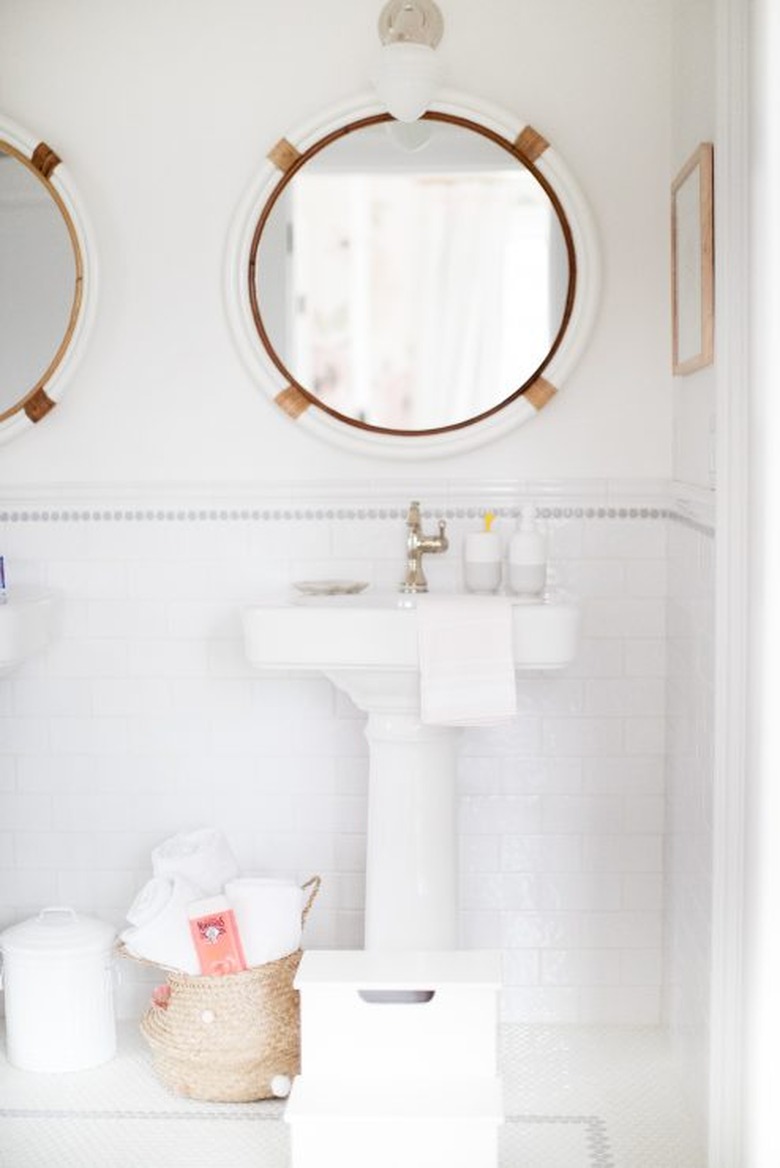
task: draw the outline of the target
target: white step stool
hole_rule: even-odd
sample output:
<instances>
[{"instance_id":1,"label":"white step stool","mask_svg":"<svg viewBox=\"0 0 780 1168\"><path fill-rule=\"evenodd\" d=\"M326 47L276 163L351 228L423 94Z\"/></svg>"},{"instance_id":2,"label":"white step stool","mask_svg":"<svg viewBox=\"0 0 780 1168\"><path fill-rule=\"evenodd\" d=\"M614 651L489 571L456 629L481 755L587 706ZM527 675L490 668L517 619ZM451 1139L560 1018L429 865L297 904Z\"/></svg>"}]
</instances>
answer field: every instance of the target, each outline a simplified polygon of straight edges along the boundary
<instances>
[{"instance_id":1,"label":"white step stool","mask_svg":"<svg viewBox=\"0 0 780 1168\"><path fill-rule=\"evenodd\" d=\"M503 1115L497 1060L498 997L500 988L500 954L480 951L308 951L304 955L294 983L301 996L301 1074L295 1081L284 1115L291 1128L293 1168L319 1168L336 1163L341 1168L427 1168L441 1163L449 1168L496 1168L498 1131Z\"/></svg>"},{"instance_id":2,"label":"white step stool","mask_svg":"<svg viewBox=\"0 0 780 1168\"><path fill-rule=\"evenodd\" d=\"M301 994L302 1074L347 1077L433 1075L495 1076L497 1072L498 995L500 988L500 955L482 951L386 952L369 951L306 951L293 984Z\"/></svg>"},{"instance_id":3,"label":"white step stool","mask_svg":"<svg viewBox=\"0 0 780 1168\"><path fill-rule=\"evenodd\" d=\"M299 1077L295 1080L284 1117L291 1127L292 1165L296 1168L491 1168L495 1168L498 1157L498 1131L503 1118L501 1087L498 1078L453 1078L439 1081L334 1079Z\"/></svg>"}]
</instances>

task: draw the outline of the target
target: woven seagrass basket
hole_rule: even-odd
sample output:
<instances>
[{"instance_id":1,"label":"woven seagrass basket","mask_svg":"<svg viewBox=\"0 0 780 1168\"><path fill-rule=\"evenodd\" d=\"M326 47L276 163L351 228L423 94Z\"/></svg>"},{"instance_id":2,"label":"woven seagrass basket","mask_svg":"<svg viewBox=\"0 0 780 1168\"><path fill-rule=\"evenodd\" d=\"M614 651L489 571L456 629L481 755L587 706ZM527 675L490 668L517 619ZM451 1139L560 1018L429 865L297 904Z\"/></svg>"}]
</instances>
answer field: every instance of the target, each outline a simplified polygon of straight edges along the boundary
<instances>
[{"instance_id":1,"label":"woven seagrass basket","mask_svg":"<svg viewBox=\"0 0 780 1168\"><path fill-rule=\"evenodd\" d=\"M293 982L302 954L300 949L280 959L227 976L196 976L169 970L165 994L157 992L139 1026L151 1049L155 1070L166 1087L177 1095L218 1102L247 1102L274 1096L271 1084L275 1076L294 1077L300 1070L300 1015L298 991L293 989ZM302 886L311 890L301 916L304 923L321 883L317 875Z\"/></svg>"}]
</instances>

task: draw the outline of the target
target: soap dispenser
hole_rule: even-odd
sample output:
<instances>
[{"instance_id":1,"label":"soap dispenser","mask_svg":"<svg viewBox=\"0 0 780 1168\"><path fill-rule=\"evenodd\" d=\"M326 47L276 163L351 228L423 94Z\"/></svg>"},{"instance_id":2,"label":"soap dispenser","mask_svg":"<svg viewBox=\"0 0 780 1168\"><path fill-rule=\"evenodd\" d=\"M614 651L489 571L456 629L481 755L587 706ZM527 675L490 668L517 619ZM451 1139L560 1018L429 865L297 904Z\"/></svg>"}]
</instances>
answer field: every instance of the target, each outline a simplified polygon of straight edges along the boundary
<instances>
[{"instance_id":1,"label":"soap dispenser","mask_svg":"<svg viewBox=\"0 0 780 1168\"><path fill-rule=\"evenodd\" d=\"M527 506L522 509L520 525L511 538L509 545L508 564L509 586L513 593L525 596L538 596L543 592L546 581L546 543L544 535L538 530L535 519L535 507Z\"/></svg>"}]
</instances>

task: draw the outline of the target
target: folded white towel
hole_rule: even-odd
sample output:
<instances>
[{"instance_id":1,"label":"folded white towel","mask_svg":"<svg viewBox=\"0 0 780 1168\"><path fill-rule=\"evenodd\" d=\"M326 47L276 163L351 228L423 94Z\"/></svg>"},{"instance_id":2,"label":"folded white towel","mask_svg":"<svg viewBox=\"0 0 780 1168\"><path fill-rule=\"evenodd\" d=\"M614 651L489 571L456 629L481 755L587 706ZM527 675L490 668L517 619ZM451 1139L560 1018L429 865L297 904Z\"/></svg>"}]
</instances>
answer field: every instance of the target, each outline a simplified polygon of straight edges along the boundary
<instances>
[{"instance_id":1,"label":"folded white towel","mask_svg":"<svg viewBox=\"0 0 780 1168\"><path fill-rule=\"evenodd\" d=\"M255 876L248 876L230 880L225 887L225 894L234 912L247 963L251 967L279 959L297 950L301 943L302 923L301 919L305 894L303 889L292 880Z\"/></svg>"},{"instance_id":2,"label":"folded white towel","mask_svg":"<svg viewBox=\"0 0 780 1168\"><path fill-rule=\"evenodd\" d=\"M447 725L491 725L511 718L516 712L516 684L513 657L512 626L512 605L508 598L493 596L444 597L422 595L417 600L421 719L424 723Z\"/></svg>"},{"instance_id":3,"label":"folded white towel","mask_svg":"<svg viewBox=\"0 0 780 1168\"><path fill-rule=\"evenodd\" d=\"M203 890L182 876L162 877L153 878L141 889L127 913L127 918L133 926L121 933L121 939L130 953L134 956L190 974L200 974L200 968L189 928L188 910L190 903L203 897Z\"/></svg>"},{"instance_id":4,"label":"folded white towel","mask_svg":"<svg viewBox=\"0 0 780 1168\"><path fill-rule=\"evenodd\" d=\"M170 876L179 875L195 884L207 896L222 893L225 882L238 874L239 869L226 838L217 828L203 828L178 834L165 841L152 851L152 866L154 874L160 876Z\"/></svg>"}]
</instances>

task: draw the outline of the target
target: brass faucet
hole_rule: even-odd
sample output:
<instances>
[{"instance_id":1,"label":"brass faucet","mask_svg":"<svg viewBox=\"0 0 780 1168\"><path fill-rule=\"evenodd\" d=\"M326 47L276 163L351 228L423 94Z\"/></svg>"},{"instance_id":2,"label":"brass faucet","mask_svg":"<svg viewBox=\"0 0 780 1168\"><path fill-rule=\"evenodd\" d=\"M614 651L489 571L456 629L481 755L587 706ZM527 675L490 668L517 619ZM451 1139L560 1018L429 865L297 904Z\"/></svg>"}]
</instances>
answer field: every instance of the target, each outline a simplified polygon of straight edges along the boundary
<instances>
[{"instance_id":1,"label":"brass faucet","mask_svg":"<svg viewBox=\"0 0 780 1168\"><path fill-rule=\"evenodd\" d=\"M446 520L438 520L439 535L424 535L421 526L420 505L418 501L412 501L407 514L407 565L405 578L399 587L402 593L427 593L428 587L422 564L422 556L427 553L436 554L445 552L449 545L445 534Z\"/></svg>"}]
</instances>

